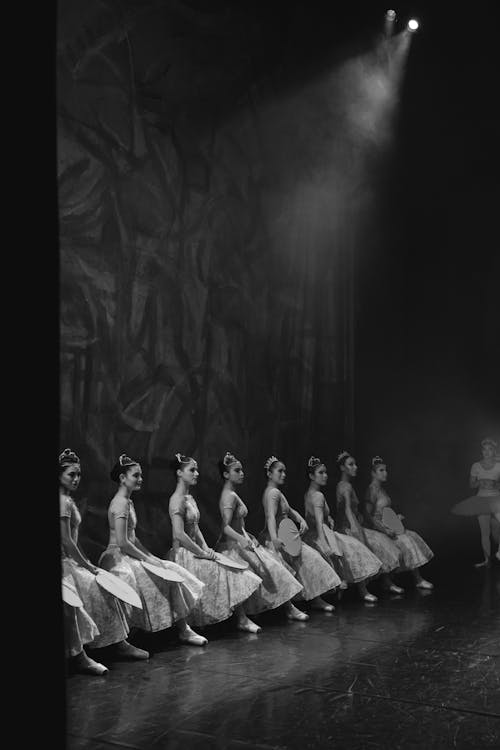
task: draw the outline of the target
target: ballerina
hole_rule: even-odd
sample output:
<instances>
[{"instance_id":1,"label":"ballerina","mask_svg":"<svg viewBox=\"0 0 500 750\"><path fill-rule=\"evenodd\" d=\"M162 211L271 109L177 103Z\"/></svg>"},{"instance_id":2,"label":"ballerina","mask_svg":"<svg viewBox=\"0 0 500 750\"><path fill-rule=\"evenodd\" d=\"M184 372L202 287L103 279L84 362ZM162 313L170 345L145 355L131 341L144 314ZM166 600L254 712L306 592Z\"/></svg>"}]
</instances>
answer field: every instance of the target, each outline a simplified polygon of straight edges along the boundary
<instances>
[{"instance_id":1,"label":"ballerina","mask_svg":"<svg viewBox=\"0 0 500 750\"><path fill-rule=\"evenodd\" d=\"M283 560L276 552L261 545L256 538L247 531L245 525L248 509L236 492L236 488L244 482L244 474L242 464L234 455L227 453L218 464L219 472L224 482L219 504L222 521L222 532L217 549L238 562L249 564L254 573L260 577L261 581L259 588L248 600L245 607L247 613L254 614L284 606L290 619L304 619L301 612L292 603L291 599L304 589L295 577L295 572L284 564Z\"/></svg>"},{"instance_id":2,"label":"ballerina","mask_svg":"<svg viewBox=\"0 0 500 750\"><path fill-rule=\"evenodd\" d=\"M83 606L97 632L93 631L92 625L82 613L66 611L65 621L69 626L71 637L93 649L111 647L110 652L114 657L135 660L149 659L149 652L133 646L126 640L129 630L122 603L111 594L101 588L95 579L99 570L84 554L78 544L78 534L81 521L81 516L72 496L80 484L81 474L80 458L70 449L66 449L59 455L59 476L60 518L63 578L75 591L83 602ZM81 649L79 659L79 663L85 671L101 674L102 671L86 663L85 654ZM94 632L94 637L89 641L86 635L79 639L77 632L86 633Z\"/></svg>"},{"instance_id":3,"label":"ballerina","mask_svg":"<svg viewBox=\"0 0 500 750\"><path fill-rule=\"evenodd\" d=\"M199 526L200 512L196 502L190 491L197 483L199 474L197 462L193 458L177 453L171 464L177 479L177 486L169 501L169 512L172 524L173 536L173 544L170 553L171 558L188 570L205 584L203 594L191 614L190 619L194 624L201 627L223 621L235 613L238 629L246 632L257 633L262 629L248 618L245 610L247 601L260 588L262 580L250 570L231 570L216 562L216 552L207 545Z\"/></svg>"},{"instance_id":4,"label":"ballerina","mask_svg":"<svg viewBox=\"0 0 500 750\"><path fill-rule=\"evenodd\" d=\"M497 453L498 447L496 441L488 437L481 441L482 459L472 464L470 472L470 485L472 489L477 489L477 494L462 501L454 506L451 512L457 515L472 516L477 516L481 535L481 543L484 559L474 566L478 568L490 566L491 548L491 520L494 516L500 523L500 459ZM500 561L500 539L499 546L495 556Z\"/></svg>"},{"instance_id":5,"label":"ballerina","mask_svg":"<svg viewBox=\"0 0 500 750\"><path fill-rule=\"evenodd\" d=\"M314 549L306 543L302 543L300 554L296 557L289 556L284 549L284 544L278 537L277 530L281 521L288 517L297 523L301 536L308 532L308 526L304 518L294 509L290 506L280 488L286 481L286 468L284 463L275 456L271 456L265 463L264 467L267 473L268 483L263 495L263 503L266 521L266 525L261 535L265 546L276 551L293 569L296 573L298 581L302 584L303 590L300 596L306 601L310 602L312 608L326 612L334 611L334 606L326 602L321 598L321 594L337 589L341 584L341 579L330 564Z\"/></svg>"},{"instance_id":6,"label":"ballerina","mask_svg":"<svg viewBox=\"0 0 500 750\"><path fill-rule=\"evenodd\" d=\"M204 586L202 582L185 569L173 562L159 558L149 552L136 535L137 517L131 494L141 489L142 483L142 470L138 462L122 454L110 473L111 480L119 484L118 490L111 501L108 509L109 537L108 547L102 554L99 562L103 567L129 583L139 595L143 606L142 610L127 611L130 625L148 632L157 632L168 628L175 624L178 630L178 637L181 642L191 645L203 646L207 643L207 639L193 631L187 622L187 618L201 597ZM151 573L142 565L142 561L161 567L178 575L183 579L180 583L163 579Z\"/></svg>"},{"instance_id":7,"label":"ballerina","mask_svg":"<svg viewBox=\"0 0 500 750\"><path fill-rule=\"evenodd\" d=\"M416 532L405 529L404 533L398 535L384 523L382 516L384 508L390 508L392 504L390 497L382 486L387 480L388 473L385 461L381 457L377 456L372 459L371 466L371 481L366 494L366 518L370 520L373 528L389 537L400 550L402 561L402 570L411 572L415 580L417 588L426 589L433 589L433 584L423 578L419 569L433 557L433 552L424 541ZM400 520L404 520L404 515L396 514Z\"/></svg>"},{"instance_id":8,"label":"ballerina","mask_svg":"<svg viewBox=\"0 0 500 750\"><path fill-rule=\"evenodd\" d=\"M367 582L378 575L382 566L381 562L364 544L354 537L337 532L328 504L322 491L327 484L328 476L325 464L318 458L311 456L307 465L310 484L305 496L305 518L310 530L304 535L304 540L326 557L336 571L344 580L346 584L355 583L362 599L367 602L376 602L378 598L367 590ZM324 525L333 531L339 549L333 549L325 536Z\"/></svg>"},{"instance_id":9,"label":"ballerina","mask_svg":"<svg viewBox=\"0 0 500 750\"><path fill-rule=\"evenodd\" d=\"M384 588L395 594L402 594L404 589L394 583L389 574L396 571L400 568L400 552L397 546L385 535L376 530L367 528L362 525L363 519L359 509L359 502L352 484L352 479L357 475L357 466L354 458L348 451L342 451L337 458L337 464L341 472L341 479L338 483L336 492L337 510L337 516L339 531L355 537L369 548L381 562L382 566L380 574Z\"/></svg>"}]
</instances>

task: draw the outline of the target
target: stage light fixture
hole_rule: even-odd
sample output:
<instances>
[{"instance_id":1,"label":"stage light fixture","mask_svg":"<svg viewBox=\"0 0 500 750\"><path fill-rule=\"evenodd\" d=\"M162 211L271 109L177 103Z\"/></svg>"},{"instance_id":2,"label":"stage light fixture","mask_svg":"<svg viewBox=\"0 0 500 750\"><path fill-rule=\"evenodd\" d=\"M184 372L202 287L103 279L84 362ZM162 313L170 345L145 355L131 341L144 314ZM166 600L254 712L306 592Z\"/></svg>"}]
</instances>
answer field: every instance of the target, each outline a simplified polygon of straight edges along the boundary
<instances>
[{"instance_id":1,"label":"stage light fixture","mask_svg":"<svg viewBox=\"0 0 500 750\"><path fill-rule=\"evenodd\" d=\"M386 19L389 21L394 21L396 17L396 13L394 10L390 9L386 11Z\"/></svg>"},{"instance_id":2,"label":"stage light fixture","mask_svg":"<svg viewBox=\"0 0 500 750\"><path fill-rule=\"evenodd\" d=\"M413 32L417 30L419 28L419 24L417 20L415 19L411 19L408 23L408 29Z\"/></svg>"}]
</instances>

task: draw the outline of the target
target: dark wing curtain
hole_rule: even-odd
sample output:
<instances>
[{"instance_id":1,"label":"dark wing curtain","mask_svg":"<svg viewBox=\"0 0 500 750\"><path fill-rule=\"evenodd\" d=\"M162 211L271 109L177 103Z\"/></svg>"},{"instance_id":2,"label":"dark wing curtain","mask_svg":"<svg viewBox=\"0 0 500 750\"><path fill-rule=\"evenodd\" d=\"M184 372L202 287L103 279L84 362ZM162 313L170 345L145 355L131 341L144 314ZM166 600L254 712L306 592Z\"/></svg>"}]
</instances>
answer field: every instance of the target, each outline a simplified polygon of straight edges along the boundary
<instances>
[{"instance_id":1,"label":"dark wing curtain","mask_svg":"<svg viewBox=\"0 0 500 750\"><path fill-rule=\"evenodd\" d=\"M114 490L108 471L121 452L139 458L146 476L143 491L135 498L141 540L157 554L165 554L172 537L167 509L174 482L166 463L177 450L197 458L202 476L196 492L206 539L213 544L219 532L218 501L220 486L216 462L228 450L242 458L247 479L241 493L250 508L248 527L257 533L264 523L260 500L265 483L263 463L272 452L287 462L289 501L301 511L307 481L305 465L310 454L324 456L333 471L333 457L352 433L353 335L353 257L357 229L352 217L356 197L332 170L325 154L313 153L309 127L314 95L298 92L281 97L273 73L253 73L252 62L256 30L250 40L239 15L204 13L186 4L82 1L60 4L58 36L58 163L60 224L61 448L72 447L82 458L83 478L78 501L83 514L82 545L94 560L107 541L106 508ZM345 143L333 141L330 159L348 172L356 157Z\"/></svg>"}]
</instances>

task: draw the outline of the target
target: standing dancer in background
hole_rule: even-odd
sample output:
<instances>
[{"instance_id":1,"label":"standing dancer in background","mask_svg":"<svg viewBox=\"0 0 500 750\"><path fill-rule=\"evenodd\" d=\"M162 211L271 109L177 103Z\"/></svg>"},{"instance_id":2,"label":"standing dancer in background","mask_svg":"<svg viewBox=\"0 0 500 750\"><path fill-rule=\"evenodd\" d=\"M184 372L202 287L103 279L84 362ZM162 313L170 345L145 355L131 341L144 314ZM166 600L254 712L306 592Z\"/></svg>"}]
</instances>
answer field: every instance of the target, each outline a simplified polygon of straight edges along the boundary
<instances>
[{"instance_id":1,"label":"standing dancer in background","mask_svg":"<svg viewBox=\"0 0 500 750\"><path fill-rule=\"evenodd\" d=\"M254 573L260 577L261 581L259 588L248 600L245 606L247 613L254 614L284 605L287 613L291 619L302 619L302 614L292 603L292 598L301 592L304 587L296 580L294 570L286 565L277 552L261 545L253 535L249 534L245 527L245 520L249 510L235 491L244 481L244 474L241 462L229 452L218 463L219 472L224 482L224 486L219 501L219 507L222 519L222 532L216 548L236 561L249 564Z\"/></svg>"},{"instance_id":2,"label":"standing dancer in background","mask_svg":"<svg viewBox=\"0 0 500 750\"><path fill-rule=\"evenodd\" d=\"M197 626L201 627L223 621L235 613L238 629L246 632L257 633L262 629L247 617L246 608L249 598L259 589L262 582L260 578L249 570L231 570L216 561L215 551L208 547L199 526L200 514L197 504L190 491L197 484L199 473L197 463L193 458L177 453L171 464L177 479L177 487L169 501L169 510L173 532L173 541L171 557L203 582L205 587L202 595L189 619Z\"/></svg>"},{"instance_id":3,"label":"standing dancer in background","mask_svg":"<svg viewBox=\"0 0 500 750\"><path fill-rule=\"evenodd\" d=\"M337 519L339 531L355 537L369 548L382 563L381 576L383 587L392 593L399 594L403 593L404 589L398 586L392 581L390 574L400 569L400 552L398 548L386 535L374 530L362 526L363 519L359 509L359 502L351 482L357 474L357 466L354 458L348 451L343 451L337 458L337 464L341 472L341 479L338 483L336 490L337 512Z\"/></svg>"},{"instance_id":4,"label":"standing dancer in background","mask_svg":"<svg viewBox=\"0 0 500 750\"><path fill-rule=\"evenodd\" d=\"M481 443L482 459L472 465L470 472L470 485L472 489L478 489L477 494L462 501L453 507L451 512L457 515L472 516L477 516L480 529L482 547L484 558L481 562L474 564L477 568L490 566L491 553L491 521L494 516L500 524L500 460L497 453L498 444L491 438L485 438ZM496 558L500 561L500 540Z\"/></svg>"},{"instance_id":5,"label":"standing dancer in background","mask_svg":"<svg viewBox=\"0 0 500 750\"><path fill-rule=\"evenodd\" d=\"M79 486L81 475L80 459L71 449L66 449L59 455L59 475L60 515L63 575L65 579L73 582L76 591L83 603L84 608L97 628L97 632L91 641L84 640L90 648L96 649L113 646L112 652L115 657L140 660L149 658L148 652L133 646L126 641L129 629L122 603L111 594L101 588L95 579L99 569L87 559L78 546L78 534L81 516L72 496ZM77 627L80 618L77 612L77 617L72 626ZM82 655L79 660L84 664L86 658Z\"/></svg>"},{"instance_id":6,"label":"standing dancer in background","mask_svg":"<svg viewBox=\"0 0 500 750\"><path fill-rule=\"evenodd\" d=\"M266 526L261 535L264 542L267 547L279 553L283 558L296 572L297 578L303 587L301 597L305 600L310 602L313 609L329 612L334 611L334 606L324 601L320 595L340 587L341 580L333 568L317 551L304 542L298 557L292 557L285 552L283 542L279 539L277 531L281 521L289 516L299 527L299 534L304 535L308 529L307 523L297 511L291 508L280 488L284 485L286 478L286 468L283 462L273 456L265 462L268 483L263 495L263 503L266 521Z\"/></svg>"},{"instance_id":7,"label":"standing dancer in background","mask_svg":"<svg viewBox=\"0 0 500 750\"><path fill-rule=\"evenodd\" d=\"M110 473L111 479L120 485L108 508L109 536L108 547L101 556L100 563L103 567L129 583L139 595L143 606L142 610L133 609L128 616L130 625L148 632L156 632L170 627L175 623L178 629L179 640L184 643L201 646L207 643L206 639L193 631L187 623L186 619L202 595L203 583L186 570L172 562L158 558L150 553L140 541L136 534L137 517L131 495L142 487L142 470L138 462L122 454ZM183 578L179 583L162 579L149 571L142 565L142 561L170 570Z\"/></svg>"},{"instance_id":8,"label":"standing dancer in background","mask_svg":"<svg viewBox=\"0 0 500 750\"><path fill-rule=\"evenodd\" d=\"M328 476L325 464L318 458L311 456L307 465L310 484L305 496L305 516L309 529L304 536L304 540L327 558L338 574L342 578L349 584L355 583L362 599L367 602L377 602L377 597L369 592L366 585L368 581L378 575L382 566L380 560L361 542L353 536L339 533L334 529L334 522L324 495L322 491L327 484ZM338 555L337 551L332 549L325 535L324 524L333 531L342 555Z\"/></svg>"},{"instance_id":9,"label":"standing dancer in background","mask_svg":"<svg viewBox=\"0 0 500 750\"><path fill-rule=\"evenodd\" d=\"M371 481L366 494L366 511L365 520L376 530L388 536L400 550L402 561L402 570L411 571L416 583L417 588L426 589L433 589L433 584L423 578L420 573L420 568L433 557L433 552L424 541L416 532L405 529L404 533L397 534L385 524L382 517L384 508L390 508L392 504L390 497L381 485L387 481L388 472L386 464L381 457L377 456L372 459L371 466ZM398 514L399 520L403 520L404 516Z\"/></svg>"}]
</instances>

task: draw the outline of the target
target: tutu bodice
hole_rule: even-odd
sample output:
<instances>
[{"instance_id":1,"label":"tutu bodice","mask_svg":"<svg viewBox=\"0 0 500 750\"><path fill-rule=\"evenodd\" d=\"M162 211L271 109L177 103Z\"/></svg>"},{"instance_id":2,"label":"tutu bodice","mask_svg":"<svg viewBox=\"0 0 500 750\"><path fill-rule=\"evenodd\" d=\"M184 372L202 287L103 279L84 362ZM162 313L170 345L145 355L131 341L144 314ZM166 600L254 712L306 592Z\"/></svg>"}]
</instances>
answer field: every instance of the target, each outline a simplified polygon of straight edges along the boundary
<instances>
[{"instance_id":1,"label":"tutu bodice","mask_svg":"<svg viewBox=\"0 0 500 750\"><path fill-rule=\"evenodd\" d=\"M368 528L377 528L374 524L374 515L378 518L385 507L391 507L392 503L390 496L387 493L384 488L374 483L371 483L367 490L365 498L365 507L364 522Z\"/></svg>"},{"instance_id":2,"label":"tutu bodice","mask_svg":"<svg viewBox=\"0 0 500 750\"><path fill-rule=\"evenodd\" d=\"M61 496L60 501L60 517L65 517L69 518L72 538L76 539L78 535L78 529L81 522L81 515L73 499L68 496Z\"/></svg>"},{"instance_id":3,"label":"tutu bodice","mask_svg":"<svg viewBox=\"0 0 500 750\"><path fill-rule=\"evenodd\" d=\"M470 475L474 478L478 480L479 484L477 495L481 497L489 497L497 495L500 493L500 462L495 463L494 466L488 469L483 466L481 462L477 462L472 465Z\"/></svg>"},{"instance_id":4,"label":"tutu bodice","mask_svg":"<svg viewBox=\"0 0 500 750\"><path fill-rule=\"evenodd\" d=\"M357 530L360 535L363 536L363 531L361 525L361 518L359 510L359 501L354 489L350 483L340 481L337 485L336 497L337 523L338 531L342 532L346 530L350 530L350 523L346 511L346 500L342 491L347 486L348 488L351 510L358 528Z\"/></svg>"},{"instance_id":5,"label":"tutu bodice","mask_svg":"<svg viewBox=\"0 0 500 750\"><path fill-rule=\"evenodd\" d=\"M78 532L81 521L81 515L73 499L68 496L60 496L60 518L69 518L71 537L76 544L78 541ZM61 543L61 553L63 557L68 556Z\"/></svg>"},{"instance_id":6,"label":"tutu bodice","mask_svg":"<svg viewBox=\"0 0 500 750\"><path fill-rule=\"evenodd\" d=\"M188 495L184 498L184 530L193 541L195 538L195 531L200 519L200 512L195 500L192 496Z\"/></svg>"},{"instance_id":7,"label":"tutu bodice","mask_svg":"<svg viewBox=\"0 0 500 750\"><path fill-rule=\"evenodd\" d=\"M315 508L317 507L321 509L322 518L322 522L326 524L328 522L328 518L331 514L328 504L321 492L315 492L312 494L306 495L305 504L305 520L309 527L314 529L316 524Z\"/></svg>"},{"instance_id":8,"label":"tutu bodice","mask_svg":"<svg viewBox=\"0 0 500 750\"><path fill-rule=\"evenodd\" d=\"M129 498L119 496L115 496L112 500L108 508L109 538L109 545L117 545L116 528L116 521L119 517L127 519L127 537L132 543L135 539L135 531L137 524L137 517L133 501Z\"/></svg>"},{"instance_id":9,"label":"tutu bodice","mask_svg":"<svg viewBox=\"0 0 500 750\"><path fill-rule=\"evenodd\" d=\"M248 508L235 492L232 492L230 497L226 498L221 508L223 509L232 510L232 516L230 526L237 532L242 534L245 530L245 522L244 520L248 514Z\"/></svg>"},{"instance_id":10,"label":"tutu bodice","mask_svg":"<svg viewBox=\"0 0 500 750\"><path fill-rule=\"evenodd\" d=\"M377 502L381 508L390 507L392 506L392 502L390 497L383 487L377 486L372 484L370 485L371 491L371 495Z\"/></svg>"},{"instance_id":11,"label":"tutu bodice","mask_svg":"<svg viewBox=\"0 0 500 750\"><path fill-rule=\"evenodd\" d=\"M179 515L183 519L184 531L195 543L198 543L196 531L200 518L200 512L195 500L191 495L179 496L174 495L170 501L169 511L171 518L175 515ZM180 544L179 540L174 538L173 543L173 548L177 548Z\"/></svg>"},{"instance_id":12,"label":"tutu bodice","mask_svg":"<svg viewBox=\"0 0 500 750\"><path fill-rule=\"evenodd\" d=\"M278 500L275 517L276 521L276 526L278 527L280 523L284 518L288 518L290 511L290 507L287 500L283 493L276 488L273 488L267 497L275 496Z\"/></svg>"}]
</instances>

